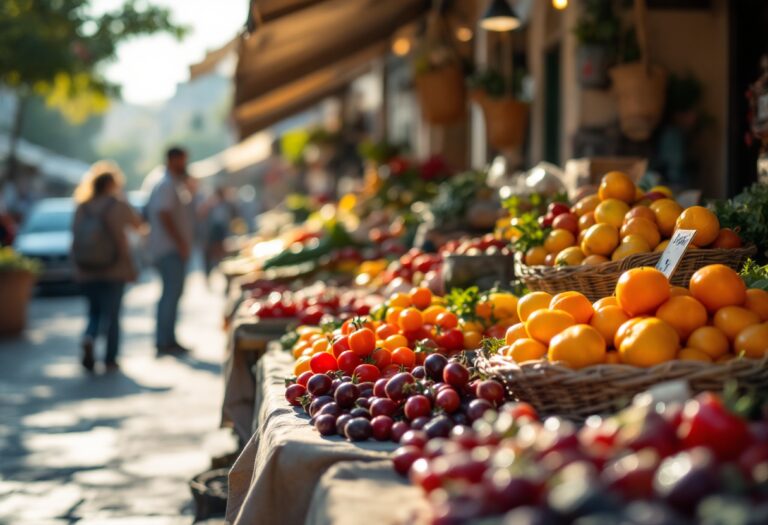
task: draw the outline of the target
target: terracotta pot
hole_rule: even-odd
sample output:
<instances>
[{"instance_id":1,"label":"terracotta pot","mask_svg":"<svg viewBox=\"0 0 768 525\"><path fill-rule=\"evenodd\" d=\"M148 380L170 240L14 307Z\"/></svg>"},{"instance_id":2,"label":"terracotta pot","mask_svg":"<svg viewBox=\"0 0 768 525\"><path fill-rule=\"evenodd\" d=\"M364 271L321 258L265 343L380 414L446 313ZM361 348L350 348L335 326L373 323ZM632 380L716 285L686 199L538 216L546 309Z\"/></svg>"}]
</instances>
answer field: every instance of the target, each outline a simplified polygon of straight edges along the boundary
<instances>
[{"instance_id":1,"label":"terracotta pot","mask_svg":"<svg viewBox=\"0 0 768 525\"><path fill-rule=\"evenodd\" d=\"M437 125L448 125L459 121L465 116L466 108L466 100L465 83L460 66L448 66L436 70L418 74L415 78L415 85L422 116L426 122Z\"/></svg>"},{"instance_id":2,"label":"terracotta pot","mask_svg":"<svg viewBox=\"0 0 768 525\"><path fill-rule=\"evenodd\" d=\"M477 102L482 108L486 125L487 140L491 146L498 150L505 150L512 149L522 146L525 140L528 124L529 105L511 97L493 98L480 91L475 91L472 95L473 100Z\"/></svg>"},{"instance_id":3,"label":"terracotta pot","mask_svg":"<svg viewBox=\"0 0 768 525\"><path fill-rule=\"evenodd\" d=\"M636 62L615 67L611 69L610 74L613 81L613 90L617 97L621 131L628 138L634 141L643 141L648 139L658 125L663 115L666 95L667 75L666 71L658 66L653 65L646 69L642 62Z\"/></svg>"},{"instance_id":4,"label":"terracotta pot","mask_svg":"<svg viewBox=\"0 0 768 525\"><path fill-rule=\"evenodd\" d=\"M34 273L19 270L0 271L0 306L0 336L15 336L22 332L26 324L27 316L27 308L35 281Z\"/></svg>"}]
</instances>

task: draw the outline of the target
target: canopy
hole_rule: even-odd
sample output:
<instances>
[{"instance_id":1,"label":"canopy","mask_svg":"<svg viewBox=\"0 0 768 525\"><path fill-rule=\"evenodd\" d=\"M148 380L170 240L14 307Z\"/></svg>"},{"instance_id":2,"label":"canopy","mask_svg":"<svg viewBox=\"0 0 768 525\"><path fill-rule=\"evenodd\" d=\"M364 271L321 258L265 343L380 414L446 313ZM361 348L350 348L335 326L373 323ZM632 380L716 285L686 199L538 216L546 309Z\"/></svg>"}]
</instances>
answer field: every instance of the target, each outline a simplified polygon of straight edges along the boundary
<instances>
[{"instance_id":1,"label":"canopy","mask_svg":"<svg viewBox=\"0 0 768 525\"><path fill-rule=\"evenodd\" d=\"M29 142L19 137L16 148L16 158L20 163L34 168L45 177L59 180L72 185L77 185L90 166L85 162L58 154L38 145ZM10 137L4 134L0 134L0 159L6 159L10 151Z\"/></svg>"},{"instance_id":2,"label":"canopy","mask_svg":"<svg viewBox=\"0 0 768 525\"><path fill-rule=\"evenodd\" d=\"M246 168L256 165L266 160L270 157L273 138L271 133L263 132L254 135L239 143L228 148L217 154L202 160L191 163L188 168L189 174L196 178L207 178L221 173L234 174Z\"/></svg>"},{"instance_id":3,"label":"canopy","mask_svg":"<svg viewBox=\"0 0 768 525\"><path fill-rule=\"evenodd\" d=\"M246 136L309 106L341 89L355 78L366 72L373 59L387 52L391 35L399 28L422 15L430 6L429 0L326 0L310 2L294 0L255 1L254 6L265 20L264 12L271 6L273 15L279 11L278 7L294 6L299 10L260 25L257 19L254 31L241 40L236 75L235 114L242 136ZM304 8L298 9L297 4L307 4Z\"/></svg>"}]
</instances>

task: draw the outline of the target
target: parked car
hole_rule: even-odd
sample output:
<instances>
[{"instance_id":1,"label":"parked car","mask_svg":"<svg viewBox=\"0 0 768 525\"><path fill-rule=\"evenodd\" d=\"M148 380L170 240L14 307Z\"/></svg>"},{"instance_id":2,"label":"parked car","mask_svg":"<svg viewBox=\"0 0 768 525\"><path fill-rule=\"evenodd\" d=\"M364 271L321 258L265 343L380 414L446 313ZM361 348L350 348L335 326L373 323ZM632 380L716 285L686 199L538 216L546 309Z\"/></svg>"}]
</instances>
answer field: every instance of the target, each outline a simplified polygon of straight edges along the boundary
<instances>
[{"instance_id":1,"label":"parked car","mask_svg":"<svg viewBox=\"0 0 768 525\"><path fill-rule=\"evenodd\" d=\"M71 229L75 210L75 204L71 198L52 198L42 200L33 206L20 228L13 244L15 250L22 255L38 260L42 265L42 270L38 280L41 284L70 283L74 281L74 269L70 254L72 239Z\"/></svg>"}]
</instances>

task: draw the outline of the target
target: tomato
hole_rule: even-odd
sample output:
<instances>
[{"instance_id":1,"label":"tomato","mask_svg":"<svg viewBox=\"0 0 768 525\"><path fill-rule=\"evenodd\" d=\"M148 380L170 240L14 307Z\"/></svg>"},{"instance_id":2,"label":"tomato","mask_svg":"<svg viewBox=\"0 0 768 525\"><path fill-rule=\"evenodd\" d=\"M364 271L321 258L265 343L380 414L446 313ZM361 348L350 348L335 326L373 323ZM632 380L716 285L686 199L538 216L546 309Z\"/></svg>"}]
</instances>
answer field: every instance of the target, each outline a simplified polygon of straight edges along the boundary
<instances>
[{"instance_id":1,"label":"tomato","mask_svg":"<svg viewBox=\"0 0 768 525\"><path fill-rule=\"evenodd\" d=\"M443 368L443 381L448 384L458 389L462 389L469 381L469 371L464 366L459 363L454 362L450 362Z\"/></svg>"},{"instance_id":2,"label":"tomato","mask_svg":"<svg viewBox=\"0 0 768 525\"><path fill-rule=\"evenodd\" d=\"M400 334L394 334L394 335L387 337L384 342L384 347L391 351L392 351L399 347L408 345L408 339L404 336Z\"/></svg>"},{"instance_id":3,"label":"tomato","mask_svg":"<svg viewBox=\"0 0 768 525\"><path fill-rule=\"evenodd\" d=\"M436 325L443 329L450 329L455 328L458 324L458 318L454 313L445 311L447 312L440 313L436 319Z\"/></svg>"},{"instance_id":4,"label":"tomato","mask_svg":"<svg viewBox=\"0 0 768 525\"><path fill-rule=\"evenodd\" d=\"M398 348L393 351L391 355L392 363L405 367L409 369L414 367L416 358L414 351L407 347L402 346Z\"/></svg>"},{"instance_id":5,"label":"tomato","mask_svg":"<svg viewBox=\"0 0 768 525\"><path fill-rule=\"evenodd\" d=\"M477 397L481 399L484 399L492 404L497 406L504 401L505 394L503 386L498 382L492 379L482 381L477 384L475 392Z\"/></svg>"},{"instance_id":6,"label":"tomato","mask_svg":"<svg viewBox=\"0 0 768 525\"><path fill-rule=\"evenodd\" d=\"M504 406L504 411L510 414L514 420L522 418L528 418L534 421L539 421L539 416L535 408L531 404L524 402L515 402Z\"/></svg>"},{"instance_id":7,"label":"tomato","mask_svg":"<svg viewBox=\"0 0 768 525\"><path fill-rule=\"evenodd\" d=\"M384 323L376 329L375 333L378 339L383 340L390 336L398 333L398 327L395 325L387 323Z\"/></svg>"},{"instance_id":8,"label":"tomato","mask_svg":"<svg viewBox=\"0 0 768 525\"><path fill-rule=\"evenodd\" d=\"M356 330L349 335L349 341L350 349L361 356L366 356L372 353L375 348L376 342L376 336L372 329L365 327L367 328L361 328Z\"/></svg>"},{"instance_id":9,"label":"tomato","mask_svg":"<svg viewBox=\"0 0 768 525\"><path fill-rule=\"evenodd\" d=\"M431 403L427 397L421 394L417 394L408 398L405 403L404 408L404 413L407 419L411 420L411 421L419 417L429 416L432 408Z\"/></svg>"},{"instance_id":10,"label":"tomato","mask_svg":"<svg viewBox=\"0 0 768 525\"><path fill-rule=\"evenodd\" d=\"M422 458L422 454L420 449L414 446L402 446L397 449L393 457L393 463L395 471L399 474L405 476L415 461Z\"/></svg>"},{"instance_id":11,"label":"tomato","mask_svg":"<svg viewBox=\"0 0 768 525\"><path fill-rule=\"evenodd\" d=\"M385 388L386 393L388 398L396 402L406 399L412 388L412 386L416 381L414 377L408 372L400 372L390 378Z\"/></svg>"},{"instance_id":12,"label":"tomato","mask_svg":"<svg viewBox=\"0 0 768 525\"><path fill-rule=\"evenodd\" d=\"M293 406L300 406L301 402L300 398L306 394L306 390L305 386L298 384L293 384L288 387L285 392L285 397L288 402Z\"/></svg>"},{"instance_id":13,"label":"tomato","mask_svg":"<svg viewBox=\"0 0 768 525\"><path fill-rule=\"evenodd\" d=\"M678 434L685 448L693 448L699 446L708 447L720 460L730 460L735 458L747 448L752 440L747 422L727 410L720 399L715 394L705 393L687 402L683 412L683 420L678 430Z\"/></svg>"},{"instance_id":14,"label":"tomato","mask_svg":"<svg viewBox=\"0 0 768 525\"><path fill-rule=\"evenodd\" d=\"M313 374L311 371L307 370L299 375L297 378L296 383L306 387L307 383L309 379Z\"/></svg>"},{"instance_id":15,"label":"tomato","mask_svg":"<svg viewBox=\"0 0 768 525\"><path fill-rule=\"evenodd\" d=\"M378 368L382 370L388 365L392 362L390 351L384 348L376 348L372 353L370 357L370 362Z\"/></svg>"},{"instance_id":16,"label":"tomato","mask_svg":"<svg viewBox=\"0 0 768 525\"><path fill-rule=\"evenodd\" d=\"M507 328L500 325L494 325L489 328L485 331L486 336L493 338L500 339L504 339L506 334Z\"/></svg>"},{"instance_id":17,"label":"tomato","mask_svg":"<svg viewBox=\"0 0 768 525\"><path fill-rule=\"evenodd\" d=\"M310 363L310 369L316 373L325 373L339 369L338 368L338 364L336 359L332 354L325 352L319 352L312 356Z\"/></svg>"},{"instance_id":18,"label":"tomato","mask_svg":"<svg viewBox=\"0 0 768 525\"><path fill-rule=\"evenodd\" d=\"M299 315L299 320L301 324L308 325L318 325L320 321L324 314L324 312L322 308L318 306L310 306L302 311Z\"/></svg>"},{"instance_id":19,"label":"tomato","mask_svg":"<svg viewBox=\"0 0 768 525\"><path fill-rule=\"evenodd\" d=\"M391 363L384 368L381 372L383 377L390 378L397 374L401 372L401 367L395 363Z\"/></svg>"},{"instance_id":20,"label":"tomato","mask_svg":"<svg viewBox=\"0 0 768 525\"><path fill-rule=\"evenodd\" d=\"M381 375L381 373L377 367L371 364L364 363L359 365L354 369L353 376L357 378L359 382L375 382Z\"/></svg>"},{"instance_id":21,"label":"tomato","mask_svg":"<svg viewBox=\"0 0 768 525\"><path fill-rule=\"evenodd\" d=\"M439 335L437 339L437 342L440 346L445 348L449 351L455 351L462 350L464 346L464 338L463 333L459 330L454 328L446 331Z\"/></svg>"},{"instance_id":22,"label":"tomato","mask_svg":"<svg viewBox=\"0 0 768 525\"><path fill-rule=\"evenodd\" d=\"M423 326L423 317L420 311L415 308L410 307L405 309L398 315L398 324L404 332L414 332Z\"/></svg>"},{"instance_id":23,"label":"tomato","mask_svg":"<svg viewBox=\"0 0 768 525\"><path fill-rule=\"evenodd\" d=\"M411 301L414 307L418 308L419 310L423 310L430 306L432 299L432 295L431 291L427 288L423 287L418 287L411 289L410 294Z\"/></svg>"},{"instance_id":24,"label":"tomato","mask_svg":"<svg viewBox=\"0 0 768 525\"><path fill-rule=\"evenodd\" d=\"M342 335L334 338L332 345L332 349L334 356L338 358L343 352L350 350L348 336Z\"/></svg>"},{"instance_id":25,"label":"tomato","mask_svg":"<svg viewBox=\"0 0 768 525\"><path fill-rule=\"evenodd\" d=\"M343 351L338 358L338 369L343 371L347 375L352 375L357 367L362 364L362 360L360 356L351 350Z\"/></svg>"},{"instance_id":26,"label":"tomato","mask_svg":"<svg viewBox=\"0 0 768 525\"><path fill-rule=\"evenodd\" d=\"M449 414L455 412L460 407L460 397L454 389L449 387L438 392L435 398L435 404L445 412Z\"/></svg>"}]
</instances>

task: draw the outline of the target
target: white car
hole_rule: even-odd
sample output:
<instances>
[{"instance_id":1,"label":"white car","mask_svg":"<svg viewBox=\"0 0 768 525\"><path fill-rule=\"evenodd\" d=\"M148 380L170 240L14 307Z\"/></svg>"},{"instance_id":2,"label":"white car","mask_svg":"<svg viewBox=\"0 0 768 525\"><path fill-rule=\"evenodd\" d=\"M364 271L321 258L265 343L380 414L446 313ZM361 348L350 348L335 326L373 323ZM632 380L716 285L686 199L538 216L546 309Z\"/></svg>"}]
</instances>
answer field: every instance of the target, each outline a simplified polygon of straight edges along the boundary
<instances>
[{"instance_id":1,"label":"white car","mask_svg":"<svg viewBox=\"0 0 768 525\"><path fill-rule=\"evenodd\" d=\"M41 284L70 283L74 281L74 269L70 254L72 239L71 229L75 211L75 204L71 198L53 198L41 200L34 205L22 224L14 242L14 249L19 253L27 257L38 260L42 265L42 271L38 278Z\"/></svg>"}]
</instances>

